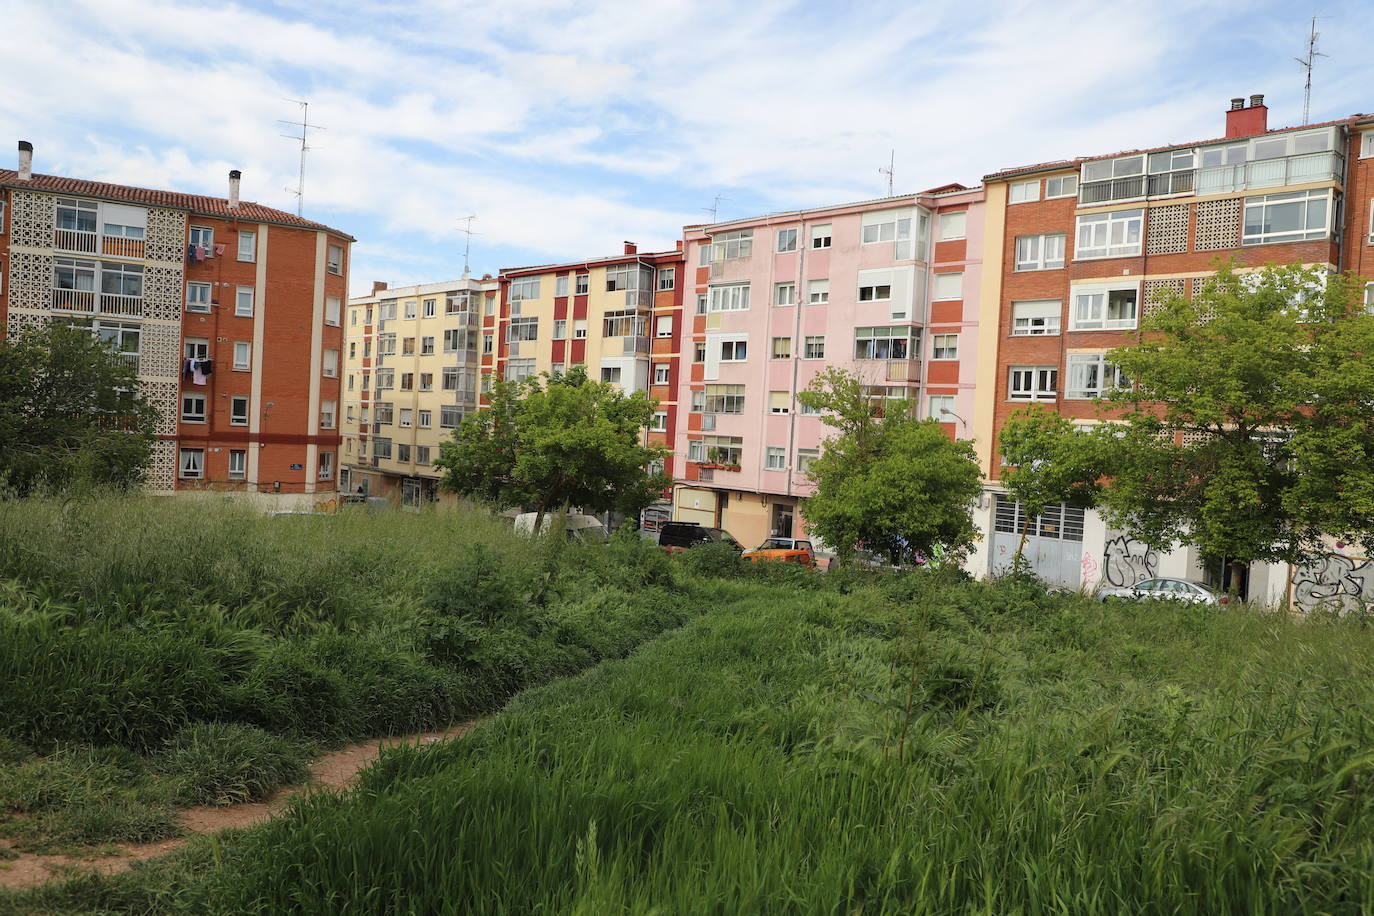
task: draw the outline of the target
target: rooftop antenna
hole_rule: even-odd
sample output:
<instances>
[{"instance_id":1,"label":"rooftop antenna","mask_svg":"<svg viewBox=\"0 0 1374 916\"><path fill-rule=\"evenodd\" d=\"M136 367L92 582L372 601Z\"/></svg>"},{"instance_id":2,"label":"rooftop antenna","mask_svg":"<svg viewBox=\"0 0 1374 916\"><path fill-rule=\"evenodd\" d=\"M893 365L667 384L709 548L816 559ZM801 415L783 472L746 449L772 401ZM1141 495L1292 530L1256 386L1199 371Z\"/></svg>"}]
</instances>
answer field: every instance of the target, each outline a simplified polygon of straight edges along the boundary
<instances>
[{"instance_id":1,"label":"rooftop antenna","mask_svg":"<svg viewBox=\"0 0 1374 916\"><path fill-rule=\"evenodd\" d=\"M1316 58L1329 56L1318 51L1317 46L1319 35L1315 27L1318 17L1314 15L1311 21L1311 29L1308 41L1307 53L1305 57L1294 59L1305 68L1306 74L1303 116L1303 124L1309 123L1309 117L1313 67Z\"/></svg>"},{"instance_id":2,"label":"rooftop antenna","mask_svg":"<svg viewBox=\"0 0 1374 916\"><path fill-rule=\"evenodd\" d=\"M894 193L895 153L895 149L890 152L890 159L888 167L879 167L878 172L887 177L887 196L892 197Z\"/></svg>"},{"instance_id":3,"label":"rooftop antenna","mask_svg":"<svg viewBox=\"0 0 1374 916\"><path fill-rule=\"evenodd\" d=\"M460 218L459 222L466 224L459 227L455 230L465 235L463 278L464 280L469 279L470 275L469 261L471 237L476 234L471 228L472 221L478 217L475 214Z\"/></svg>"},{"instance_id":4,"label":"rooftop antenna","mask_svg":"<svg viewBox=\"0 0 1374 916\"><path fill-rule=\"evenodd\" d=\"M732 200L719 194L714 197L713 206L706 208L700 208L711 214L711 222L714 223L718 221L719 202Z\"/></svg>"},{"instance_id":5,"label":"rooftop antenna","mask_svg":"<svg viewBox=\"0 0 1374 916\"><path fill-rule=\"evenodd\" d=\"M300 135L281 135L286 138L300 142L300 156L298 186L294 188L286 188L285 190L297 197L298 205L297 212L298 216L302 215L305 183L305 171L306 153L312 149L307 143L309 130L322 130L327 128L308 123L308 113L309 101L285 99L300 106L301 110L301 122L279 120L278 123L287 124L300 128Z\"/></svg>"}]
</instances>

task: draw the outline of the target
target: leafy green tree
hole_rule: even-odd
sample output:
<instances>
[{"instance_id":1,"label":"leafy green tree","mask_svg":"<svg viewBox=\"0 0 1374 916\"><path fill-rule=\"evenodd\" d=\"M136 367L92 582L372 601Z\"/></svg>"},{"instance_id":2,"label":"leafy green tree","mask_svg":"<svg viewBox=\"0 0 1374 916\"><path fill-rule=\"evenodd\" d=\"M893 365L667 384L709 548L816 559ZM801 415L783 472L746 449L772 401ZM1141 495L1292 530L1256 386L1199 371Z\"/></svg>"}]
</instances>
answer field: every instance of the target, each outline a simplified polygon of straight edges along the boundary
<instances>
[{"instance_id":1,"label":"leafy green tree","mask_svg":"<svg viewBox=\"0 0 1374 916\"><path fill-rule=\"evenodd\" d=\"M535 531L540 529L545 514L556 507L571 505L598 512L616 509L631 514L654 500L667 484L667 476L647 470L665 451L641 444L655 405L643 392L624 394L611 385L590 379L580 367L559 376L544 375L519 382L496 381L489 394L489 407L466 419L451 441L443 443L437 464L443 471L442 486L454 492L475 498L500 508L534 506L536 513Z\"/></svg>"},{"instance_id":2,"label":"leafy green tree","mask_svg":"<svg viewBox=\"0 0 1374 916\"><path fill-rule=\"evenodd\" d=\"M1019 500L1024 516L1015 562L1021 559L1030 523L1051 505L1063 502L1086 506L1094 505L1100 493L1103 476L1108 466L1101 438L1077 427L1073 422L1042 406L1030 406L1014 412L1002 427L999 436L999 451L1006 462L999 479L1013 498Z\"/></svg>"},{"instance_id":3,"label":"leafy green tree","mask_svg":"<svg viewBox=\"0 0 1374 916\"><path fill-rule=\"evenodd\" d=\"M0 484L22 494L41 486L63 488L83 484L129 487L141 482L155 436L157 413L138 392L137 369L86 330L54 321L43 328L0 340Z\"/></svg>"},{"instance_id":4,"label":"leafy green tree","mask_svg":"<svg viewBox=\"0 0 1374 916\"><path fill-rule=\"evenodd\" d=\"M916 420L911 402L876 399L865 394L862 380L846 370L832 367L819 374L798 398L803 405L823 412L822 420L839 432L825 441L823 455L812 464L810 475L817 490L802 503L808 526L845 561L858 549L875 550L895 565L913 562L918 555L931 555L941 548L957 551L969 547L976 534L970 511L981 490L979 469L969 442L952 442L938 422Z\"/></svg>"},{"instance_id":5,"label":"leafy green tree","mask_svg":"<svg viewBox=\"0 0 1374 916\"><path fill-rule=\"evenodd\" d=\"M1322 551L1323 534L1374 546L1374 319L1361 306L1359 279L1292 265L1239 274L1227 265L1217 272L1192 299L1167 295L1143 323L1144 341L1109 354L1133 385L1111 394L1110 404L1128 409L1115 444L1111 483L1102 495L1109 519L1158 547L1193 544L1208 560L1301 562Z\"/></svg>"}]
</instances>

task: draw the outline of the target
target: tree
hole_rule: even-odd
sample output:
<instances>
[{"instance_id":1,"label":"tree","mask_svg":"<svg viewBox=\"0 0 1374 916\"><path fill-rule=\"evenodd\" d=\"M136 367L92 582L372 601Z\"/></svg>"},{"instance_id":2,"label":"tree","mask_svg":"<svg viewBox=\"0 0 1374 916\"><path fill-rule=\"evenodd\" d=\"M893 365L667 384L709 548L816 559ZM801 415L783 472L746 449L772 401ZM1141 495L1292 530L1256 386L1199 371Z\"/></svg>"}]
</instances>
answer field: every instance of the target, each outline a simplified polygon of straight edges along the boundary
<instances>
[{"instance_id":1,"label":"tree","mask_svg":"<svg viewBox=\"0 0 1374 916\"><path fill-rule=\"evenodd\" d=\"M533 506L537 512L535 530L541 529L544 515L556 506L572 505L598 512L614 509L631 513L650 503L667 484L666 476L647 470L666 453L641 443L655 406L642 391L624 395L614 386L589 379L583 369L575 368L567 374L535 377L520 382L496 381L489 394L490 407L466 419L451 441L442 444L437 464L444 472L443 487L502 508Z\"/></svg>"},{"instance_id":2,"label":"tree","mask_svg":"<svg viewBox=\"0 0 1374 916\"><path fill-rule=\"evenodd\" d=\"M1019 502L1023 516L1021 534L1014 561L1021 559L1031 521L1053 504L1068 502L1084 506L1095 505L1107 464L1099 438L1081 429L1071 421L1040 405L1015 411L1006 422L999 433L999 451L1006 463L999 478L1012 497Z\"/></svg>"},{"instance_id":3,"label":"tree","mask_svg":"<svg viewBox=\"0 0 1374 916\"><path fill-rule=\"evenodd\" d=\"M0 483L23 495L41 486L60 488L86 483L125 487L139 484L150 457L158 413L139 395L136 368L88 330L53 321L43 328L0 340Z\"/></svg>"},{"instance_id":4,"label":"tree","mask_svg":"<svg viewBox=\"0 0 1374 916\"><path fill-rule=\"evenodd\" d=\"M1360 282L1352 276L1328 275L1318 268L1274 267L1239 275L1227 264L1191 299L1167 295L1143 323L1144 341L1109 355L1133 385L1111 394L1111 404L1128 408L1115 448L1111 482L1103 494L1108 519L1159 548L1191 543L1207 560L1302 562L1323 550L1323 534L1374 545L1374 319L1360 305Z\"/></svg>"},{"instance_id":5,"label":"tree","mask_svg":"<svg viewBox=\"0 0 1374 916\"><path fill-rule=\"evenodd\" d=\"M833 367L819 374L797 398L806 408L823 411L822 420L839 432L825 441L823 455L812 464L810 475L817 489L802 504L808 526L845 561L858 549L869 549L886 556L893 565L908 563L939 548L962 550L976 537L970 511L981 490L979 470L970 444L951 441L938 422L916 420L910 401L891 401L867 397L860 379L848 371Z\"/></svg>"}]
</instances>

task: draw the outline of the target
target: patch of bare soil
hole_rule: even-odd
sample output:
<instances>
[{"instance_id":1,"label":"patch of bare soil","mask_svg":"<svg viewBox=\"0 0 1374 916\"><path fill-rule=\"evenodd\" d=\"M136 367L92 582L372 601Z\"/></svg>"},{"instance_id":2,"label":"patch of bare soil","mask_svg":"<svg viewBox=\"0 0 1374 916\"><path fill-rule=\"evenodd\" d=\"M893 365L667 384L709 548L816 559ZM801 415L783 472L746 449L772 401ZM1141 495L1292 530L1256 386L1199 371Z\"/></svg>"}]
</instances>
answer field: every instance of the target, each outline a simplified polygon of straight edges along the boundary
<instances>
[{"instance_id":1,"label":"patch of bare soil","mask_svg":"<svg viewBox=\"0 0 1374 916\"><path fill-rule=\"evenodd\" d=\"M423 746L462 736L476 723L465 722L443 730L361 742L324 755L311 766L311 779L304 784L284 789L265 802L223 806L199 806L183 809L179 817L185 836L151 843L135 844L111 844L96 851L103 854L84 857L66 855L17 853L14 859L0 853L0 889L23 889L75 873L92 872L114 874L124 871L136 862L169 853L185 844L190 836L214 833L224 829L248 827L268 819L294 795L302 792L339 790L351 785L358 772L376 760L382 749L408 744ZM0 846L15 852L9 840L0 839Z\"/></svg>"}]
</instances>

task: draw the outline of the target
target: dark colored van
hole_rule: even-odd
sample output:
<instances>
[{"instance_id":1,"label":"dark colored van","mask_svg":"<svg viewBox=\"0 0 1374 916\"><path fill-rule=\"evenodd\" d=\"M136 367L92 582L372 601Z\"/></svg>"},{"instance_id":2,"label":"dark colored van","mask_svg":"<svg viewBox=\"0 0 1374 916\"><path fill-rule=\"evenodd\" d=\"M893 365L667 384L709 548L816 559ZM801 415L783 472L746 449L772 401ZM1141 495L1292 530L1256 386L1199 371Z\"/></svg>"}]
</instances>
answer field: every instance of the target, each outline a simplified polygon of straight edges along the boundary
<instances>
[{"instance_id":1,"label":"dark colored van","mask_svg":"<svg viewBox=\"0 0 1374 916\"><path fill-rule=\"evenodd\" d=\"M662 522L658 542L660 547L669 552L684 550L699 544L717 541L727 543L737 551L743 550L740 544L727 532L720 528L706 527L696 523L675 521Z\"/></svg>"}]
</instances>

